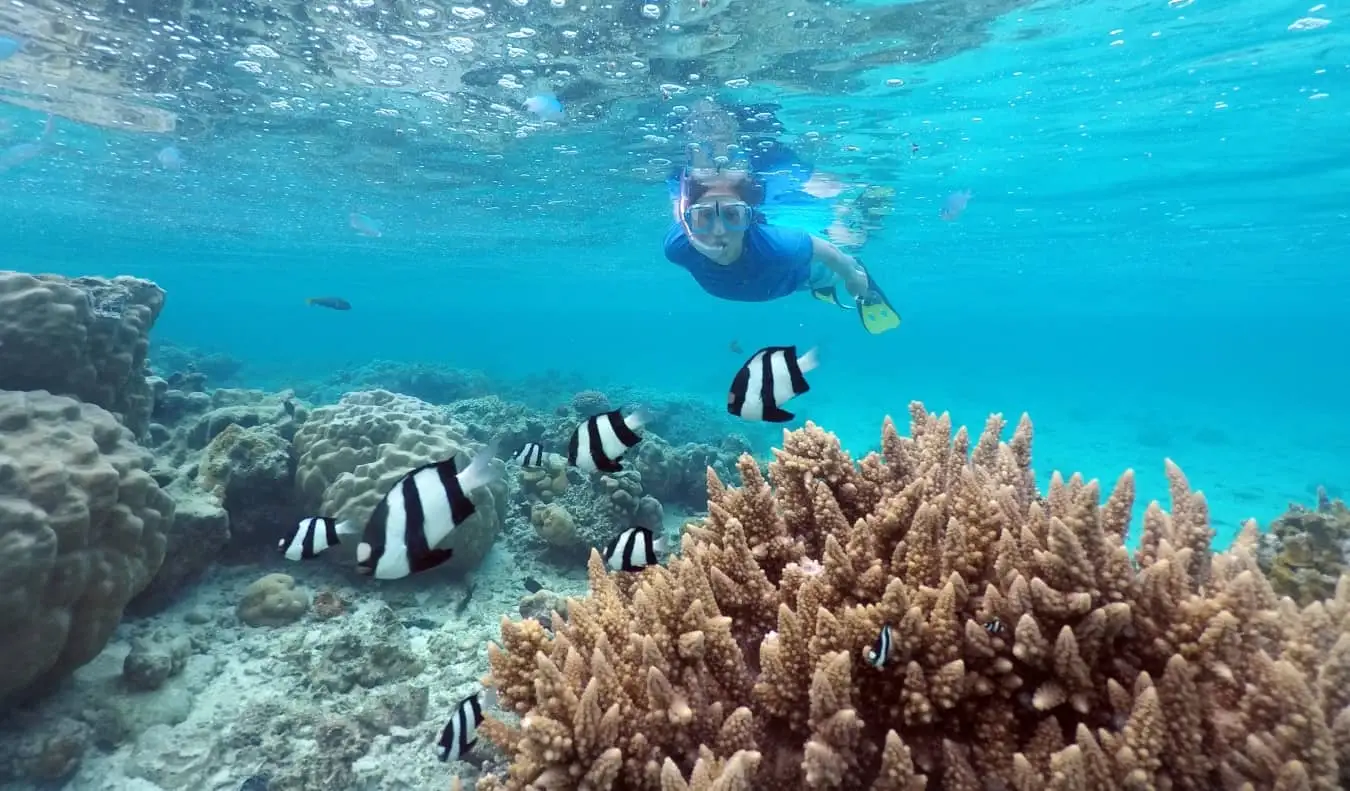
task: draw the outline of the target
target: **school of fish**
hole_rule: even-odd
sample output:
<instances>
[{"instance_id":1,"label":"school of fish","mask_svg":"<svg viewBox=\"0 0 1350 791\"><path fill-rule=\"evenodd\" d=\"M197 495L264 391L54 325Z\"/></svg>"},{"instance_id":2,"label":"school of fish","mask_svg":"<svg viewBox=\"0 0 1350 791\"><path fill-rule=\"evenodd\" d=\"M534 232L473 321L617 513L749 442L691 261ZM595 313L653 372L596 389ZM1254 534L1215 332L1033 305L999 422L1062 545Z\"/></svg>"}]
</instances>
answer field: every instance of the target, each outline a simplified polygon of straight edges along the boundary
<instances>
[{"instance_id":1,"label":"school of fish","mask_svg":"<svg viewBox=\"0 0 1350 791\"><path fill-rule=\"evenodd\" d=\"M477 512L471 493L492 483L499 474L492 465L499 447L491 442L475 453L463 468L455 457L409 469L385 492L364 525L340 520L328 515L305 516L278 541L278 550L288 561L310 561L347 541L355 541L356 571L377 580L394 580L430 570L450 561L454 550L443 546L457 528ZM727 396L728 413L748 421L786 422L796 417L782 406L810 389L805 376L820 365L815 348L799 355L795 346L773 346L757 350L735 373ZM622 471L624 456L642 441L642 429L653 420L650 412L640 407L626 414L617 409L585 417L573 430L564 455L548 451L541 442L528 441L509 456L510 462L524 468L538 468L558 458L587 475ZM636 573L659 563L667 548L658 525L633 525L617 533L601 551L606 566L615 572ZM436 746L441 762L458 760L475 746L484 708L494 705L495 693L489 688L465 697L454 708ZM891 653L890 625L884 625L867 659L876 668L884 667ZM1002 625L987 625L992 632Z\"/></svg>"}]
</instances>

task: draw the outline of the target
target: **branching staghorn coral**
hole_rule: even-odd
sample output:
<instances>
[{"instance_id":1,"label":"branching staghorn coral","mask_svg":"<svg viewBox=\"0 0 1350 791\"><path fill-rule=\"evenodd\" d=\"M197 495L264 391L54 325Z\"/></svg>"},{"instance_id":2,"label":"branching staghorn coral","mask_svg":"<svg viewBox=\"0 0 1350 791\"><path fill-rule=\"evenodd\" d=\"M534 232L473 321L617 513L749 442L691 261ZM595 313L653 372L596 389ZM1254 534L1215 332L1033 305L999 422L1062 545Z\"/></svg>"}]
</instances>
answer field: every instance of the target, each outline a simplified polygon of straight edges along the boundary
<instances>
[{"instance_id":1,"label":"branching staghorn coral","mask_svg":"<svg viewBox=\"0 0 1350 791\"><path fill-rule=\"evenodd\" d=\"M1141 546L1133 555L1124 548L1134 496L1134 475L1125 472L1103 505L1097 483L1054 476L1047 497L1037 494L1030 465L1031 423L1024 416L1009 443L1001 443L1002 417L992 416L972 449L968 434L914 403L908 439L886 421L881 450L855 464L833 436L813 426L789 433L769 470L772 489L748 455L739 464L744 486L733 490L709 474L709 518L687 529L678 558L636 574L609 573L596 553L590 557L591 597L570 602L569 620L550 635L536 621L502 622L502 646L489 646L490 678L505 706L522 715L518 727L490 717L482 730L512 758L507 777L481 779L479 791L538 789L717 791L788 789L1103 791L1110 789L1336 789L1350 779L1350 579L1342 580L1335 597L1303 608L1276 596L1253 558L1254 524L1225 554L1211 552L1207 505L1174 464L1166 464L1174 512L1149 505ZM865 660L883 625L891 627L894 649L881 669Z\"/></svg>"}]
</instances>

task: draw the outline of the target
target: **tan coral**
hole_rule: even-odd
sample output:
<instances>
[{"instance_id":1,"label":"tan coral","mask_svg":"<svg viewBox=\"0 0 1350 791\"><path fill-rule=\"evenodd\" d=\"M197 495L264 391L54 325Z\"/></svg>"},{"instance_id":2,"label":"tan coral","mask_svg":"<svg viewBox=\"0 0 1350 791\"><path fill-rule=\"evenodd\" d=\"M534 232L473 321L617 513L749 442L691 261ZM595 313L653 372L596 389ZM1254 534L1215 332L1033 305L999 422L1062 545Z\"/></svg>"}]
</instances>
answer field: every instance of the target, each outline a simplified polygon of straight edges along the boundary
<instances>
[{"instance_id":1,"label":"tan coral","mask_svg":"<svg viewBox=\"0 0 1350 791\"><path fill-rule=\"evenodd\" d=\"M915 403L908 438L885 423L881 450L854 464L835 438L813 425L786 435L766 481L748 456L739 465L745 486L734 490L709 473L709 517L686 531L678 557L637 574L613 574L592 554L590 597L572 602L569 620L550 635L536 625L503 623L504 648L490 648L491 677L508 708L523 715L518 727L490 718L483 731L513 757L506 778L485 778L479 788L683 791L687 789L1018 789L1335 789L1350 777L1350 603L1350 579L1343 580L1334 598L1303 608L1277 597L1253 558L1251 528L1230 552L1213 554L1207 506L1174 464L1166 464L1174 511L1149 506L1138 551L1125 549L1136 486L1128 471L1104 500L1097 482L1055 474L1042 497L1030 468L1032 426L1024 416L1007 444L999 440L1004 420L994 415L977 439ZM893 648L881 669L866 660L883 624L891 628Z\"/></svg>"},{"instance_id":2,"label":"tan coral","mask_svg":"<svg viewBox=\"0 0 1350 791\"><path fill-rule=\"evenodd\" d=\"M535 504L531 510L531 521L536 533L550 545L564 547L574 546L579 540L576 530L576 525L570 512L563 505L553 504L549 505Z\"/></svg>"}]
</instances>

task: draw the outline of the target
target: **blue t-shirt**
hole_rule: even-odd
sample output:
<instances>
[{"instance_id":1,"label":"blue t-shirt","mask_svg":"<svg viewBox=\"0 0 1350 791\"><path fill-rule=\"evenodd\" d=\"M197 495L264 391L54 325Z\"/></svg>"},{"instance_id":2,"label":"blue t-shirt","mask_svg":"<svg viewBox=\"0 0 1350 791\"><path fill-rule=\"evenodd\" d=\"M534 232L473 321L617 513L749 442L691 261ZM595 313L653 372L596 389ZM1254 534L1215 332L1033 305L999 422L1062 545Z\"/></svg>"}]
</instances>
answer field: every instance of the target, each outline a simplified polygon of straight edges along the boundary
<instances>
[{"instance_id":1,"label":"blue t-shirt","mask_svg":"<svg viewBox=\"0 0 1350 791\"><path fill-rule=\"evenodd\" d=\"M746 231L742 255L730 265L722 266L697 251L689 241L680 223L673 223L665 238L664 253L669 260L686 269L707 293L723 299L748 302L768 301L792 294L805 285L810 277L810 264L813 256L811 235L804 231L755 223Z\"/></svg>"}]
</instances>

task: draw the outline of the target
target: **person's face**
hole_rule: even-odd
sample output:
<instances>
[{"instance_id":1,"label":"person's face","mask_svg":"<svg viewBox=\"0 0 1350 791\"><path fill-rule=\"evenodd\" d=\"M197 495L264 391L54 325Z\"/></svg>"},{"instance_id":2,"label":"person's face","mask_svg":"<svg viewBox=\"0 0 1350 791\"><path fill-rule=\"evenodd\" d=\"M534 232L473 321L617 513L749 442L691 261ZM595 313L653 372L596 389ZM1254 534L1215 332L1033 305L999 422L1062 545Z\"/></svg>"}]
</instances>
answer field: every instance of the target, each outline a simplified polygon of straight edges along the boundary
<instances>
[{"instance_id":1,"label":"person's face","mask_svg":"<svg viewBox=\"0 0 1350 791\"><path fill-rule=\"evenodd\" d=\"M708 192L688 207L685 218L694 241L704 246L721 250L738 248L752 220L754 209L737 196L728 192Z\"/></svg>"}]
</instances>

